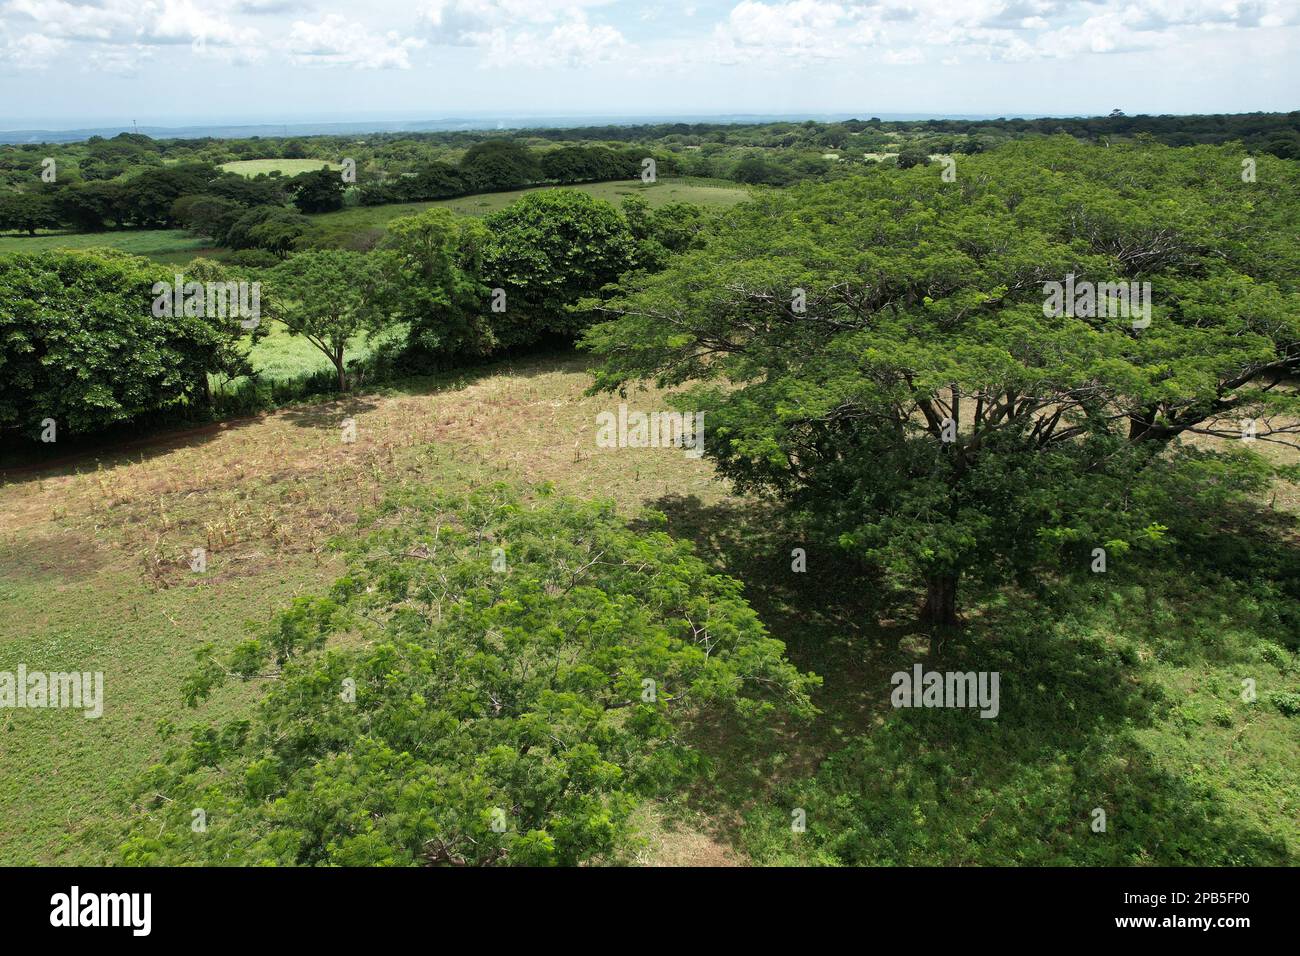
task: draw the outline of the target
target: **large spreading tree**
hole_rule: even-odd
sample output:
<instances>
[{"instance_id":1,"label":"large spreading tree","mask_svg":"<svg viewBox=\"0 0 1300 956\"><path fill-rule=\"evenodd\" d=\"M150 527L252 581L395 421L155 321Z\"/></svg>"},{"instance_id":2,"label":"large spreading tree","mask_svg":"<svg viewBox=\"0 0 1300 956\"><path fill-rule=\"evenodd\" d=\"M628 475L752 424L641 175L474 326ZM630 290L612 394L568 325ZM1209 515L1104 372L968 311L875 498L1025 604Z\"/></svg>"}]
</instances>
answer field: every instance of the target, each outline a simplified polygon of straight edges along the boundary
<instances>
[{"instance_id":1,"label":"large spreading tree","mask_svg":"<svg viewBox=\"0 0 1300 956\"><path fill-rule=\"evenodd\" d=\"M594 389L620 390L641 379L682 388L679 405L706 412L706 452L740 489L783 497L817 530L900 584L925 588L924 619L943 626L958 622L958 585L964 577L997 581L1032 572L1046 560L1093 561L1157 542L1164 533L1150 483L1180 466L1201 468L1209 483L1243 488L1261 478L1237 438L1289 443L1300 408L1288 380L1300 367L1300 315L1295 164L1229 148L1091 147L1065 138L1015 144L959 163L954 181L945 181L942 165L893 170L763 196L728 213L703 248L682 254L661 274L635 276L585 341L603 360ZM1051 308L1047 283L1150 282L1151 317ZM1198 433L1229 440L1216 459L1182 440Z\"/></svg>"}]
</instances>

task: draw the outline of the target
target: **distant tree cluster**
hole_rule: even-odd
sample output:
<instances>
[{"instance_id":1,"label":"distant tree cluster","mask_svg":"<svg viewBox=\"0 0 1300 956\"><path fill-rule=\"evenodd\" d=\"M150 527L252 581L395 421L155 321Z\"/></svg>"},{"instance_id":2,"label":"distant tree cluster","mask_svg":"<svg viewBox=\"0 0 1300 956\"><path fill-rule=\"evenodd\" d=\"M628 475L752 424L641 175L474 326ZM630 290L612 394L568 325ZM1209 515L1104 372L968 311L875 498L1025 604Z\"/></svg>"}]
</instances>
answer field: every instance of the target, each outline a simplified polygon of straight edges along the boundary
<instances>
[{"instance_id":1,"label":"distant tree cluster","mask_svg":"<svg viewBox=\"0 0 1300 956\"><path fill-rule=\"evenodd\" d=\"M0 193L0 230L18 230L34 235L37 230L65 228L89 233L111 227L166 228L183 227L232 249L260 248L283 256L304 231L306 220L285 205L290 200L303 213L325 212L343 207L343 184L338 173L326 170L304 173L296 177L262 176L251 178L224 172L207 163L187 163L146 168L120 180L86 181L65 178L19 191Z\"/></svg>"},{"instance_id":2,"label":"distant tree cluster","mask_svg":"<svg viewBox=\"0 0 1300 956\"><path fill-rule=\"evenodd\" d=\"M387 177L363 185L360 191L360 202L369 205L442 199L471 194L519 189L538 184L571 184L636 178L641 174L643 159L655 158L660 174L669 175L678 172L679 164L672 155L631 148L616 150L600 145L567 146L543 151L530 149L516 141L495 139L473 144L456 165L441 161L433 161L418 167L410 173Z\"/></svg>"}]
</instances>

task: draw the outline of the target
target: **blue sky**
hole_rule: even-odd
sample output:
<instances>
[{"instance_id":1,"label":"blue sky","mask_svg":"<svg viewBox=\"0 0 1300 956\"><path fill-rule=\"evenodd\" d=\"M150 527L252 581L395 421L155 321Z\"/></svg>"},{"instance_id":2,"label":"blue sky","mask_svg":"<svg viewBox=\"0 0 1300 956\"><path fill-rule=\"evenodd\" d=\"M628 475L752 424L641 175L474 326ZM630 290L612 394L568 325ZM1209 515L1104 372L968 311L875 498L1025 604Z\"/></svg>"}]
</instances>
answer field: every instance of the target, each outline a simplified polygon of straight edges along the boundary
<instances>
[{"instance_id":1,"label":"blue sky","mask_svg":"<svg viewBox=\"0 0 1300 956\"><path fill-rule=\"evenodd\" d=\"M1300 0L672 0L363 0L0 0L0 125L59 126L123 122L278 121L532 113L550 115L775 113L1094 114L1120 108L1128 112L1231 112L1296 109L1300 80Z\"/></svg>"}]
</instances>

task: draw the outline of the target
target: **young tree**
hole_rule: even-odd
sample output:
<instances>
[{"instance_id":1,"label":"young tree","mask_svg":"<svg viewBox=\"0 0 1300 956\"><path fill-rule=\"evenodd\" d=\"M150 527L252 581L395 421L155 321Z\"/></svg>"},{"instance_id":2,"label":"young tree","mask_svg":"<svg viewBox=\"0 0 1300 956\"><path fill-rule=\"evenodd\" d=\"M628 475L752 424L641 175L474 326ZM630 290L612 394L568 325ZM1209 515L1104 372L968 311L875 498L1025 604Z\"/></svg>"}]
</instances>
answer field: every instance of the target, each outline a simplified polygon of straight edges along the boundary
<instances>
[{"instance_id":1,"label":"young tree","mask_svg":"<svg viewBox=\"0 0 1300 956\"><path fill-rule=\"evenodd\" d=\"M1300 369L1299 259L1295 245L1298 172L1285 161L1267 161L1254 184L1242 182L1239 152L1231 149L1097 148L1061 138L965 159L954 184L924 168L873 175L763 197L731 212L704 249L677 258L659 275L642 275L607 310L617 318L590 331L585 342L605 360L594 387L613 390L647 377L669 386L692 384L679 401L708 414L707 452L740 489L781 495L827 538L878 567L891 581L924 585L924 619L944 626L957 622L959 582L965 577L994 582L1032 571L1053 554L1084 563L1095 550L1150 546L1163 534L1137 490L1152 467L1206 454L1177 447L1178 436L1198 432L1238 439L1247 420L1259 441L1286 441L1296 433L1297 395L1276 387ZM1075 283L1151 282L1150 325L1138 311L1051 308L1050 285L1072 276Z\"/></svg>"},{"instance_id":2,"label":"young tree","mask_svg":"<svg viewBox=\"0 0 1300 956\"><path fill-rule=\"evenodd\" d=\"M377 262L365 254L343 250L314 250L300 253L268 272L270 316L284 324L290 332L304 337L330 360L336 371L339 391L347 391L345 358L349 341L364 331L376 332L388 324L388 315L380 306L383 295L381 272Z\"/></svg>"}]
</instances>

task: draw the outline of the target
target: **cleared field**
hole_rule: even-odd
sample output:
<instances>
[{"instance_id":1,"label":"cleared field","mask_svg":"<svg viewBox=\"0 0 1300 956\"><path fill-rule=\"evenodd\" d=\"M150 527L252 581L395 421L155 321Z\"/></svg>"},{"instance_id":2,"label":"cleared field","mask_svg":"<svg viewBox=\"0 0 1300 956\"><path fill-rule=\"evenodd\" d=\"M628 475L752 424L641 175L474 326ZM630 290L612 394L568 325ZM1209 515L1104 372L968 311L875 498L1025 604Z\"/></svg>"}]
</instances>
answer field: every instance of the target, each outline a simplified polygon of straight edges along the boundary
<instances>
[{"instance_id":1,"label":"cleared field","mask_svg":"<svg viewBox=\"0 0 1300 956\"><path fill-rule=\"evenodd\" d=\"M222 170L248 177L252 177L277 171L286 177L324 168L341 169L341 164L318 159L260 159L254 160L233 161L219 166Z\"/></svg>"}]
</instances>

